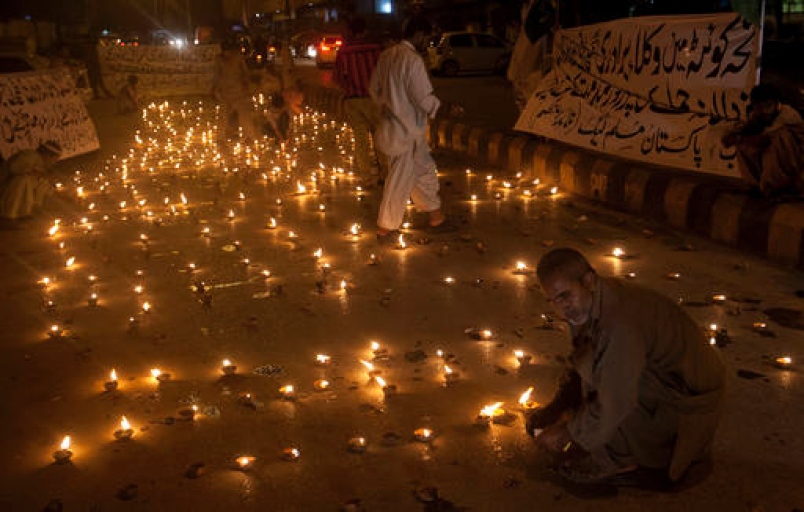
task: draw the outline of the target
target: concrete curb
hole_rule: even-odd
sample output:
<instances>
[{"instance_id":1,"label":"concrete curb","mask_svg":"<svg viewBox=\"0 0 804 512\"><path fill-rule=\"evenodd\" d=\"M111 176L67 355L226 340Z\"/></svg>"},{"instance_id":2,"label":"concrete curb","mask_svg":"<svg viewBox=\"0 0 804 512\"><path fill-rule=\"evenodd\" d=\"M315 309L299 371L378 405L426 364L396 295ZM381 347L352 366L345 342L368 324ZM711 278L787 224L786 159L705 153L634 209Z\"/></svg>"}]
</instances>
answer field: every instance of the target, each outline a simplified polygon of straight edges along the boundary
<instances>
[{"instance_id":1,"label":"concrete curb","mask_svg":"<svg viewBox=\"0 0 804 512\"><path fill-rule=\"evenodd\" d=\"M529 134L470 125L456 119L438 118L429 127L428 138L435 147L464 153L482 163L533 179L538 178L544 183L558 186L563 191L604 204L614 209L639 215L787 265L804 270L804 203L776 203L748 196L738 190L738 180L700 174L621 159L553 142L545 142ZM305 86L306 103L315 109L334 114L338 119L342 112L342 95L339 90L318 86Z\"/></svg>"}]
</instances>

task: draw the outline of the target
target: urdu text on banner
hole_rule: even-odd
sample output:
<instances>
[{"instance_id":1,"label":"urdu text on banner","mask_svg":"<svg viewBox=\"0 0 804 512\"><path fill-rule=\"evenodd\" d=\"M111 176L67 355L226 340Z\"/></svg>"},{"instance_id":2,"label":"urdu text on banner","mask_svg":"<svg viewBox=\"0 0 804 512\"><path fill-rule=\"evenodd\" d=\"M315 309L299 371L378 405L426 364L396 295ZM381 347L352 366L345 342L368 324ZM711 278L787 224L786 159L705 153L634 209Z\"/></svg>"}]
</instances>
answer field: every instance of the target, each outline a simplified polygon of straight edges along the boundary
<instances>
[{"instance_id":1,"label":"urdu text on banner","mask_svg":"<svg viewBox=\"0 0 804 512\"><path fill-rule=\"evenodd\" d=\"M34 149L46 141L57 141L62 149L61 158L67 158L99 149L99 142L95 127L72 76L67 69L46 69L30 72L0 74L0 156L6 160L21 150Z\"/></svg>"},{"instance_id":2,"label":"urdu text on banner","mask_svg":"<svg viewBox=\"0 0 804 512\"><path fill-rule=\"evenodd\" d=\"M554 67L538 86L514 128L571 144L631 159L728 176L737 176L735 148L725 149L720 142L722 135L735 121L744 118L748 94L756 78L757 28L734 12L708 15L664 16L625 19L560 31L555 34L553 53Z\"/></svg>"}]
</instances>

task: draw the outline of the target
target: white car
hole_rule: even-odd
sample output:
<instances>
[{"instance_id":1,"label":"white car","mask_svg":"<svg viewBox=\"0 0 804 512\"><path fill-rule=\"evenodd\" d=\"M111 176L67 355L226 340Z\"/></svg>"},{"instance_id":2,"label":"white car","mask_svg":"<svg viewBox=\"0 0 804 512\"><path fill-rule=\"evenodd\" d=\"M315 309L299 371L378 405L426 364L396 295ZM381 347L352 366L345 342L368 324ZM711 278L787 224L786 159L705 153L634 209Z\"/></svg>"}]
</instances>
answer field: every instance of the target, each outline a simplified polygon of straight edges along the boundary
<instances>
[{"instance_id":1,"label":"white car","mask_svg":"<svg viewBox=\"0 0 804 512\"><path fill-rule=\"evenodd\" d=\"M511 49L504 41L493 35L485 33L467 32L444 32L440 38L432 41L428 48L428 64L431 71L448 76L453 76L463 72L488 72L501 74L505 73L511 58Z\"/></svg>"}]
</instances>

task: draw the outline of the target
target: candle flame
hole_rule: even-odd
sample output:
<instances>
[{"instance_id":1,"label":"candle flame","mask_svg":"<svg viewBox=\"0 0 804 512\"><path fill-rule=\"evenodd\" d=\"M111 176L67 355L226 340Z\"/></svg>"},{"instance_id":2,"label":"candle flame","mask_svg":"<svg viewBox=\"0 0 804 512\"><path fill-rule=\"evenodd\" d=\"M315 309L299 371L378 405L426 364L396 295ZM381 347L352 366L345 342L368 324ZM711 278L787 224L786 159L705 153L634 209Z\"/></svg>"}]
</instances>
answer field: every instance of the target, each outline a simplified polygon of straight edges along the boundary
<instances>
[{"instance_id":1,"label":"candle flame","mask_svg":"<svg viewBox=\"0 0 804 512\"><path fill-rule=\"evenodd\" d=\"M122 416L121 419L120 424L120 428L123 430L129 430L131 429L131 425L128 419L124 416Z\"/></svg>"},{"instance_id":2,"label":"candle flame","mask_svg":"<svg viewBox=\"0 0 804 512\"><path fill-rule=\"evenodd\" d=\"M73 255L66 260L65 267L69 268L70 267L75 263L75 258Z\"/></svg>"},{"instance_id":3,"label":"candle flame","mask_svg":"<svg viewBox=\"0 0 804 512\"><path fill-rule=\"evenodd\" d=\"M516 264L516 269L519 271L523 271L527 269L527 265L526 263L522 261L518 261Z\"/></svg>"},{"instance_id":4,"label":"candle flame","mask_svg":"<svg viewBox=\"0 0 804 512\"><path fill-rule=\"evenodd\" d=\"M315 252L314 250L313 256L317 259L319 259L322 257L323 253L323 252L322 248L318 248Z\"/></svg>"},{"instance_id":5,"label":"candle flame","mask_svg":"<svg viewBox=\"0 0 804 512\"><path fill-rule=\"evenodd\" d=\"M371 350L375 352L379 350L380 348L380 344L377 342L376 341L372 341L370 344Z\"/></svg>"},{"instance_id":6,"label":"candle flame","mask_svg":"<svg viewBox=\"0 0 804 512\"><path fill-rule=\"evenodd\" d=\"M228 359L223 359L222 363L222 367L227 367L232 366L232 362Z\"/></svg>"},{"instance_id":7,"label":"candle flame","mask_svg":"<svg viewBox=\"0 0 804 512\"><path fill-rule=\"evenodd\" d=\"M236 462L240 468L246 468L256 460L256 458L252 456L241 456L236 459Z\"/></svg>"},{"instance_id":8,"label":"candle flame","mask_svg":"<svg viewBox=\"0 0 804 512\"><path fill-rule=\"evenodd\" d=\"M63 450L69 450L71 445L71 436L69 435L65 435L60 445L60 449Z\"/></svg>"},{"instance_id":9,"label":"candle flame","mask_svg":"<svg viewBox=\"0 0 804 512\"><path fill-rule=\"evenodd\" d=\"M118 380L118 377L115 369L112 369L109 375L110 381L114 382Z\"/></svg>"},{"instance_id":10,"label":"candle flame","mask_svg":"<svg viewBox=\"0 0 804 512\"><path fill-rule=\"evenodd\" d=\"M325 364L329 363L331 359L330 356L322 354L318 354L316 357L316 361L321 364Z\"/></svg>"},{"instance_id":11,"label":"candle flame","mask_svg":"<svg viewBox=\"0 0 804 512\"><path fill-rule=\"evenodd\" d=\"M364 360L360 360L360 363L365 366L368 371L373 371L375 367L374 366L372 363Z\"/></svg>"},{"instance_id":12,"label":"candle flame","mask_svg":"<svg viewBox=\"0 0 804 512\"><path fill-rule=\"evenodd\" d=\"M503 404L503 402L498 402L493 404L487 405L480 410L480 416L486 418L492 418L496 416L502 415L503 411L501 407Z\"/></svg>"},{"instance_id":13,"label":"candle flame","mask_svg":"<svg viewBox=\"0 0 804 512\"><path fill-rule=\"evenodd\" d=\"M444 368L445 374L447 374L448 375L453 373L453 371L451 367L447 365L445 365Z\"/></svg>"},{"instance_id":14,"label":"candle flame","mask_svg":"<svg viewBox=\"0 0 804 512\"><path fill-rule=\"evenodd\" d=\"M774 360L778 363L776 364L785 365L791 365L792 363L792 358L788 356L782 356L784 357L779 357Z\"/></svg>"},{"instance_id":15,"label":"candle flame","mask_svg":"<svg viewBox=\"0 0 804 512\"><path fill-rule=\"evenodd\" d=\"M378 376L376 376L375 379L378 384L381 388L385 388L387 387L387 383L386 382L382 377Z\"/></svg>"},{"instance_id":16,"label":"candle flame","mask_svg":"<svg viewBox=\"0 0 804 512\"><path fill-rule=\"evenodd\" d=\"M535 389L533 387L529 387L526 391L522 393L518 401L520 405L524 406L530 402L532 400L530 400L532 393Z\"/></svg>"},{"instance_id":17,"label":"candle flame","mask_svg":"<svg viewBox=\"0 0 804 512\"><path fill-rule=\"evenodd\" d=\"M53 236L57 233L59 229L59 225L58 224L54 224L49 230L48 232L49 236Z\"/></svg>"},{"instance_id":18,"label":"candle flame","mask_svg":"<svg viewBox=\"0 0 804 512\"><path fill-rule=\"evenodd\" d=\"M142 304L142 308L144 312L149 312L151 308L151 306L149 302L145 302Z\"/></svg>"},{"instance_id":19,"label":"candle flame","mask_svg":"<svg viewBox=\"0 0 804 512\"><path fill-rule=\"evenodd\" d=\"M612 251L612 256L619 258L623 257L625 255L625 251L621 248L619 247L615 247Z\"/></svg>"},{"instance_id":20,"label":"candle flame","mask_svg":"<svg viewBox=\"0 0 804 512\"><path fill-rule=\"evenodd\" d=\"M293 394L295 390L294 386L290 384L283 386L280 388L280 392L285 395Z\"/></svg>"},{"instance_id":21,"label":"candle flame","mask_svg":"<svg viewBox=\"0 0 804 512\"><path fill-rule=\"evenodd\" d=\"M350 231L352 235L358 235L360 230L360 224L359 224L356 223L351 226Z\"/></svg>"},{"instance_id":22,"label":"candle flame","mask_svg":"<svg viewBox=\"0 0 804 512\"><path fill-rule=\"evenodd\" d=\"M153 379L157 380L160 376L162 373L160 369L156 368L152 368L150 371L151 375L152 375Z\"/></svg>"},{"instance_id":23,"label":"candle flame","mask_svg":"<svg viewBox=\"0 0 804 512\"><path fill-rule=\"evenodd\" d=\"M306 193L307 189L306 189L305 185L302 184L301 181L297 181L297 193L302 194Z\"/></svg>"},{"instance_id":24,"label":"candle flame","mask_svg":"<svg viewBox=\"0 0 804 512\"><path fill-rule=\"evenodd\" d=\"M522 359L525 355L524 351L522 350L514 350L514 354L517 359Z\"/></svg>"},{"instance_id":25,"label":"candle flame","mask_svg":"<svg viewBox=\"0 0 804 512\"><path fill-rule=\"evenodd\" d=\"M400 233L398 239L398 244L401 249L405 249L406 248L406 244L404 240L404 235Z\"/></svg>"}]
</instances>

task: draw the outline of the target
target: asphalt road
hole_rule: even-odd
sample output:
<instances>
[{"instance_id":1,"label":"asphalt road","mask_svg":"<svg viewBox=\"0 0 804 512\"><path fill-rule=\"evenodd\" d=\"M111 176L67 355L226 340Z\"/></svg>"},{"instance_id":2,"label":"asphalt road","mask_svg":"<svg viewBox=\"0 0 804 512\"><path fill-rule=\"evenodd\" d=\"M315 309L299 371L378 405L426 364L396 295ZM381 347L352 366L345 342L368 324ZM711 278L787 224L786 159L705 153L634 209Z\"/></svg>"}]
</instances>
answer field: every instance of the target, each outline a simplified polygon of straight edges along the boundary
<instances>
[{"instance_id":1,"label":"asphalt road","mask_svg":"<svg viewBox=\"0 0 804 512\"><path fill-rule=\"evenodd\" d=\"M463 221L460 232L435 238L416 227L424 220L411 209L405 249L377 246L372 230L381 191L369 180L347 174L351 139L341 125L306 116L292 143L282 148L271 142L251 148L214 142L213 105L172 101L167 109L149 108L143 116L115 117L113 101L91 104L101 139L101 152L62 163L57 171L63 185L37 217L0 229L0 266L2 270L0 368L3 398L0 402L0 510L62 510L125 511L503 511L713 511L789 512L804 507L804 466L802 350L802 274L636 218L603 210L445 153L437 154L446 209ZM581 491L561 485L525 434L517 398L531 385L538 403L550 399L571 343L561 322L545 327L543 315L555 316L530 273L514 273L518 260L532 267L550 246L580 247L602 275L626 276L682 302L703 329L715 322L729 337L718 349L729 367L729 396L714 450L715 470L706 479L677 493ZM502 424L477 422L481 407L497 402L511 413ZM72 463L52 463L64 435L72 436ZM125 442L114 438L123 415L131 422L133 438ZM361 360L373 361L389 389L368 373ZM481 342L466 333L474 329L491 329L493 339ZM103 388L113 367L120 377L117 391ZM433 429L433 441L416 441L416 429ZM278 388L294 384L296 401L285 400ZM774 357L791 356L790 368L774 367ZM239 455L255 458L245 471L235 465ZM169 380L152 378L152 367L172 375ZM225 357L237 368L231 376L222 371ZM630 257L612 258L612 248L621 246ZM532 357L525 365L516 361L515 349ZM447 364L459 377L445 386ZM332 357L326 365L315 362L318 353ZM355 450L358 436L365 439L365 451ZM711 301L714 294L727 295L722 304Z\"/></svg>"}]
</instances>

